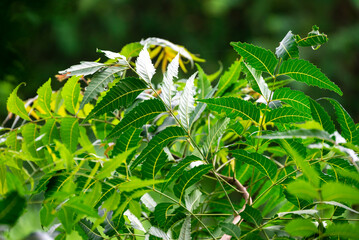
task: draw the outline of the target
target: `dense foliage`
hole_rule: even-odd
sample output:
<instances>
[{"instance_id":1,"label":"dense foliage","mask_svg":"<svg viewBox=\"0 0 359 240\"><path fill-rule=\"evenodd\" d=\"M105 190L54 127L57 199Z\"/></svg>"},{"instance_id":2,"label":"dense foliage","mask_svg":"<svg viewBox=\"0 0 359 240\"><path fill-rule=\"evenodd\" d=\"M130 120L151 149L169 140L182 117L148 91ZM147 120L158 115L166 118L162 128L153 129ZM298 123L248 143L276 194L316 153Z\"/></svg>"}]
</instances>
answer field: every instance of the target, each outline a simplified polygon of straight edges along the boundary
<instances>
[{"instance_id":1,"label":"dense foliage","mask_svg":"<svg viewBox=\"0 0 359 240\"><path fill-rule=\"evenodd\" d=\"M16 94L21 85L14 89L7 101L11 126L1 128L0 161L0 221L3 236L10 239L20 239L35 231L57 239L228 239L291 239L296 238L319 239L354 239L359 236L357 203L359 204L359 177L358 173L359 129L345 109L336 100L329 98L313 99L302 92L286 87L289 82L296 81L342 94L340 88L310 62L299 58L299 47L318 48L329 40L315 25L312 31L303 38L289 31L274 52L243 42L232 42L231 46L241 56L223 73L206 74L197 62L204 61L182 47L162 39L151 38L124 46L120 53L98 50L107 57L107 61L83 62L60 72L56 79L66 82L60 91L52 91L50 79L38 89L37 96L24 103ZM188 72L188 64L197 68L197 72L184 79L179 79L179 69ZM331 103L336 115L336 125L321 102ZM159 65L164 79L159 84L151 81Z\"/></svg>"}]
</instances>

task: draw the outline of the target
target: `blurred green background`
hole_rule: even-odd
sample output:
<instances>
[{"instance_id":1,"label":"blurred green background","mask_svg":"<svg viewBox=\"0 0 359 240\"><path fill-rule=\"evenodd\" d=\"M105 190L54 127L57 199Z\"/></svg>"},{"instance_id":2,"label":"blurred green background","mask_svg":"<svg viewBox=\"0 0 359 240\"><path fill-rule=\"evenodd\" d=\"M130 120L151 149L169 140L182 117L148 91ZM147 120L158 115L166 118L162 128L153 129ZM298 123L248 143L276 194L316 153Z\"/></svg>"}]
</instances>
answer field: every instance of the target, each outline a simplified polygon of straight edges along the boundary
<instances>
[{"instance_id":1,"label":"blurred green background","mask_svg":"<svg viewBox=\"0 0 359 240\"><path fill-rule=\"evenodd\" d=\"M274 51L278 44L290 29L295 34L306 35L314 24L318 25L321 32L328 34L329 42L318 50L301 49L300 57L314 62L333 81L344 91L344 98L313 88L304 89L303 85L295 86L313 97L329 96L339 99L355 120L359 123L359 73L359 0L195 0L160 0L156 1L138 0L81 0L77 1L71 0L52 1L0 0L1 34L0 40L1 52L0 93L0 119L4 119L6 112L6 99L13 88L20 82L27 82L26 87L20 88L19 95L23 100L36 95L36 89L50 77L54 79L52 87L56 89L62 85L53 78L60 71L83 60L96 60L103 55L96 53L96 48L115 51L120 51L125 44L149 37L160 37L184 46L192 52L207 60L202 66L207 73L212 73L220 67L217 61L221 61L226 69L238 56L229 45L229 41L244 41L259 45Z\"/></svg>"}]
</instances>

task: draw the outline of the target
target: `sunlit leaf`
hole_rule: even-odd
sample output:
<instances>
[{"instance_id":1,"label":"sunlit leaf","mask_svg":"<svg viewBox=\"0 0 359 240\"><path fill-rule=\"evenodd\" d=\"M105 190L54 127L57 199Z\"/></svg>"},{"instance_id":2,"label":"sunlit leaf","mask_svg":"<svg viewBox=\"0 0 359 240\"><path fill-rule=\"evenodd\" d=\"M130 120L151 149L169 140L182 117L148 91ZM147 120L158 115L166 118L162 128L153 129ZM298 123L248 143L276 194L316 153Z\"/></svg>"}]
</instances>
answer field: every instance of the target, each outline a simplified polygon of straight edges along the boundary
<instances>
[{"instance_id":1,"label":"sunlit leaf","mask_svg":"<svg viewBox=\"0 0 359 240\"><path fill-rule=\"evenodd\" d=\"M76 107L77 105L80 92L80 85L78 82L78 81L80 78L80 76L74 76L69 79L68 79L61 92L62 96L63 97L66 110L73 114L75 114Z\"/></svg>"},{"instance_id":2,"label":"sunlit leaf","mask_svg":"<svg viewBox=\"0 0 359 240\"><path fill-rule=\"evenodd\" d=\"M189 130L190 115L193 111L195 109L194 104L194 97L195 93L194 84L194 80L197 74L198 73L195 73L187 80L186 85L180 98L179 108L178 112L179 116L179 118L184 127Z\"/></svg>"},{"instance_id":3,"label":"sunlit leaf","mask_svg":"<svg viewBox=\"0 0 359 240\"><path fill-rule=\"evenodd\" d=\"M295 219L291 221L286 225L285 230L292 236L303 237L307 237L312 235L318 232L318 231L314 223L309 219Z\"/></svg>"},{"instance_id":4,"label":"sunlit leaf","mask_svg":"<svg viewBox=\"0 0 359 240\"><path fill-rule=\"evenodd\" d=\"M7 107L8 111L13 113L17 115L26 120L27 120L31 121L25 108L25 106L22 100L17 96L17 92L19 88L22 84L21 84L17 86L10 95L7 100Z\"/></svg>"},{"instance_id":5,"label":"sunlit leaf","mask_svg":"<svg viewBox=\"0 0 359 240\"><path fill-rule=\"evenodd\" d=\"M69 76L79 76L84 75L84 76L93 74L105 66L105 64L96 62L88 62L84 61L77 65L74 65L67 69L62 71L59 71L60 74L66 74Z\"/></svg>"},{"instance_id":6,"label":"sunlit leaf","mask_svg":"<svg viewBox=\"0 0 359 240\"><path fill-rule=\"evenodd\" d=\"M61 139L68 149L72 152L74 152L77 148L78 141L79 135L79 126L78 119L74 118L64 118L61 120L61 124L60 131Z\"/></svg>"},{"instance_id":7,"label":"sunlit leaf","mask_svg":"<svg viewBox=\"0 0 359 240\"><path fill-rule=\"evenodd\" d=\"M299 56L299 52L298 48L297 43L293 34L292 31L289 31L280 43L278 47L276 49L276 54L278 58L283 58L281 59L286 60L289 58L298 58Z\"/></svg>"},{"instance_id":8,"label":"sunlit leaf","mask_svg":"<svg viewBox=\"0 0 359 240\"><path fill-rule=\"evenodd\" d=\"M221 77L219 80L217 88L218 89L216 93L215 92L215 96L221 96L231 85L232 84L238 79L241 72L241 62L240 60L236 60L230 67Z\"/></svg>"},{"instance_id":9,"label":"sunlit leaf","mask_svg":"<svg viewBox=\"0 0 359 240\"><path fill-rule=\"evenodd\" d=\"M38 98L38 103L41 108L41 109L45 111L47 115L51 115L51 105L50 107L51 101L52 92L51 83L51 79L50 79L45 83L37 90Z\"/></svg>"},{"instance_id":10,"label":"sunlit leaf","mask_svg":"<svg viewBox=\"0 0 359 240\"><path fill-rule=\"evenodd\" d=\"M146 82L149 84L151 83L151 80L156 70L153 65L151 61L151 59L146 46L141 50L141 51L136 61L136 71L139 76Z\"/></svg>"}]
</instances>

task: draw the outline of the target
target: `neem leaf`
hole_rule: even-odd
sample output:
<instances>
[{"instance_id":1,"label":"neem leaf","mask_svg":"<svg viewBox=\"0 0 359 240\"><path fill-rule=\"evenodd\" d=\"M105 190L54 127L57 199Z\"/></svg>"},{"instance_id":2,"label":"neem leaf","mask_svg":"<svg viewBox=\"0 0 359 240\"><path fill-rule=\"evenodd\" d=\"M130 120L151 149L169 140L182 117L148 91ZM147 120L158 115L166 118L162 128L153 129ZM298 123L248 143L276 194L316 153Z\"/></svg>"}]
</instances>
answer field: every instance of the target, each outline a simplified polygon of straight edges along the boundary
<instances>
[{"instance_id":1,"label":"neem leaf","mask_svg":"<svg viewBox=\"0 0 359 240\"><path fill-rule=\"evenodd\" d=\"M62 92L61 90L62 97L63 97L66 110L73 114L75 114L75 112L79 96L80 92L80 85L78 82L78 81L80 78L80 76L74 76L69 79L68 80L64 86Z\"/></svg>"},{"instance_id":2,"label":"neem leaf","mask_svg":"<svg viewBox=\"0 0 359 240\"><path fill-rule=\"evenodd\" d=\"M269 50L259 47L247 43L235 42L230 42L231 46L242 56L249 65L257 70L262 71L269 72L267 73L273 74L275 68L278 62L278 61L273 53Z\"/></svg>"},{"instance_id":3,"label":"neem leaf","mask_svg":"<svg viewBox=\"0 0 359 240\"><path fill-rule=\"evenodd\" d=\"M309 219L293 219L295 220L291 220L286 226L285 229L290 235L300 237L307 237L312 235L318 232L317 228L313 222Z\"/></svg>"},{"instance_id":4,"label":"neem leaf","mask_svg":"<svg viewBox=\"0 0 359 240\"><path fill-rule=\"evenodd\" d=\"M298 47L293 34L292 35L292 31L289 31L280 43L278 47L276 49L276 54L278 58L283 58L281 59L286 60L289 58L298 58L299 56L299 52Z\"/></svg>"},{"instance_id":5,"label":"neem leaf","mask_svg":"<svg viewBox=\"0 0 359 240\"><path fill-rule=\"evenodd\" d=\"M43 110L47 113L45 114L51 115L51 105L50 107L51 101L52 92L51 85L51 79L50 79L45 83L37 90L38 98L38 103L42 110Z\"/></svg>"},{"instance_id":6,"label":"neem leaf","mask_svg":"<svg viewBox=\"0 0 359 240\"><path fill-rule=\"evenodd\" d=\"M1 200L0 201L0 210L1 208L0 215L0 224L10 225L14 225L18 219L22 214L25 208L26 204L26 199L22 196L21 196L16 192L10 192Z\"/></svg>"},{"instance_id":7,"label":"neem leaf","mask_svg":"<svg viewBox=\"0 0 359 240\"><path fill-rule=\"evenodd\" d=\"M26 120L31 121L25 108L25 106L22 100L17 96L17 92L19 88L22 84L19 84L13 91L10 95L7 100L7 107L8 111L13 113L17 115Z\"/></svg>"}]
</instances>

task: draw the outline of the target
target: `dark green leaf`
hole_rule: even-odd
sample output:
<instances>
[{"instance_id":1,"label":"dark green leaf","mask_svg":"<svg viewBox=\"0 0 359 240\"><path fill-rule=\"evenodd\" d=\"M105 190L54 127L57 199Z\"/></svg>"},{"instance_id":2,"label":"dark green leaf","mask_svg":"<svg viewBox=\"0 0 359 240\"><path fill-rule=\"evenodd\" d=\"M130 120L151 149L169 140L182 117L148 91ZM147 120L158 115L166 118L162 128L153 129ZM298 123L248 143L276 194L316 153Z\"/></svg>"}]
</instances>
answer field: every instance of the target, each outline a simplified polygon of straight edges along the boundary
<instances>
[{"instance_id":1,"label":"dark green leaf","mask_svg":"<svg viewBox=\"0 0 359 240\"><path fill-rule=\"evenodd\" d=\"M116 143L114 147L112 155L116 156L117 155L120 153L127 151L132 148L134 148L139 145L139 141L140 142L142 138L141 139L140 135L142 131L141 129L135 128L131 126L131 127L126 130L116 141Z\"/></svg>"},{"instance_id":2,"label":"dark green leaf","mask_svg":"<svg viewBox=\"0 0 359 240\"><path fill-rule=\"evenodd\" d=\"M204 152L206 159L210 156L212 146L217 146L217 140L222 136L225 131L230 120L229 118L225 118L217 121L215 125L211 127L210 131L206 139L206 141L203 147L204 148Z\"/></svg>"},{"instance_id":3,"label":"dark green leaf","mask_svg":"<svg viewBox=\"0 0 359 240\"><path fill-rule=\"evenodd\" d=\"M299 91L292 90L289 88L282 88L275 90L275 91L273 95L272 100L278 100L284 102L292 107L297 110L306 114L311 114L311 112L310 103L308 98L303 92Z\"/></svg>"},{"instance_id":4,"label":"dark green leaf","mask_svg":"<svg viewBox=\"0 0 359 240\"><path fill-rule=\"evenodd\" d=\"M180 161L179 163L172 167L168 173L167 174L165 179L166 181L167 182L163 185L162 190L163 191L166 189L169 184L179 178L183 172L190 164L192 162L202 160L196 156L192 155L190 155L181 160Z\"/></svg>"},{"instance_id":5,"label":"dark green leaf","mask_svg":"<svg viewBox=\"0 0 359 240\"><path fill-rule=\"evenodd\" d=\"M262 222L262 217L260 211L248 205L246 205L245 209L240 215L246 222L255 224L256 226L260 226Z\"/></svg>"},{"instance_id":6,"label":"dark green leaf","mask_svg":"<svg viewBox=\"0 0 359 240\"><path fill-rule=\"evenodd\" d=\"M171 126L173 127L168 127L157 135L151 139L151 140L144 150L141 153L130 165L132 171L138 164L140 164L141 163L150 156L151 156L150 162L154 162L152 157L156 157L152 154L153 152L160 153L160 151L172 141L173 141L179 138L185 137L186 135L185 131L181 128L176 126Z\"/></svg>"},{"instance_id":7,"label":"dark green leaf","mask_svg":"<svg viewBox=\"0 0 359 240\"><path fill-rule=\"evenodd\" d=\"M337 119L340 125L342 132L343 137L349 142L355 144L355 145L359 145L359 130L356 129L355 124L353 120L347 111L343 108L339 102L333 99L327 98L326 99L330 101L334 108L336 113Z\"/></svg>"},{"instance_id":8,"label":"dark green leaf","mask_svg":"<svg viewBox=\"0 0 359 240\"><path fill-rule=\"evenodd\" d=\"M279 70L279 75L286 75L297 81L305 83L312 86L315 86L333 91L341 95L343 94L339 87L334 83L329 80L320 70L320 69L315 66L311 63L305 60L299 59L289 59L284 61L281 66Z\"/></svg>"},{"instance_id":9,"label":"dark green leaf","mask_svg":"<svg viewBox=\"0 0 359 240\"><path fill-rule=\"evenodd\" d=\"M256 153L250 153L244 150L238 149L240 150L235 150L231 151L232 155L235 157L237 161L242 161L255 167L261 172L272 180L273 180L276 175L277 171L277 167L276 164L269 159L260 154Z\"/></svg>"},{"instance_id":10,"label":"dark green leaf","mask_svg":"<svg viewBox=\"0 0 359 240\"><path fill-rule=\"evenodd\" d=\"M93 110L90 112L85 121L89 118L102 115L106 113L111 113L116 110L127 106L132 103L139 94L147 88L146 84L141 80L137 78L129 77L119 81L116 85L111 88L102 99L101 101L97 103Z\"/></svg>"},{"instance_id":11,"label":"dark green leaf","mask_svg":"<svg viewBox=\"0 0 359 240\"><path fill-rule=\"evenodd\" d=\"M236 238L236 239L240 239L239 238L241 234L241 231L239 227L238 226L231 223L222 222L221 224L220 222L220 226L223 232L226 234Z\"/></svg>"},{"instance_id":12,"label":"dark green leaf","mask_svg":"<svg viewBox=\"0 0 359 240\"><path fill-rule=\"evenodd\" d=\"M206 103L209 107L210 109L219 113L224 112L225 112L226 116L232 119L237 119L235 118L240 117L246 120L250 120L256 122L258 122L260 117L260 110L252 103L248 101L243 100L239 98L231 97L224 97L222 98L202 99L197 101Z\"/></svg>"},{"instance_id":13,"label":"dark green leaf","mask_svg":"<svg viewBox=\"0 0 359 240\"><path fill-rule=\"evenodd\" d=\"M14 225L18 219L22 214L25 208L26 204L26 199L22 196L21 196L16 192L10 192L1 200L0 201L0 224L10 225Z\"/></svg>"},{"instance_id":14,"label":"dark green leaf","mask_svg":"<svg viewBox=\"0 0 359 240\"><path fill-rule=\"evenodd\" d=\"M164 105L160 100L156 99L149 99L151 100L146 100L142 102L135 107L129 112L126 114L119 124L116 125L114 129L110 132L106 138L108 139L114 137L119 137L128 127L132 126L136 128L140 128L147 122L151 120L156 116L161 113L166 111L166 109Z\"/></svg>"},{"instance_id":15,"label":"dark green leaf","mask_svg":"<svg viewBox=\"0 0 359 240\"><path fill-rule=\"evenodd\" d=\"M310 46L315 50L317 50L320 46L328 41L327 35L319 32L319 28L318 27L314 25L312 28L312 31L308 33L308 36L304 38L302 38L298 35L295 36L296 41L298 45L299 46L306 47Z\"/></svg>"},{"instance_id":16,"label":"dark green leaf","mask_svg":"<svg viewBox=\"0 0 359 240\"><path fill-rule=\"evenodd\" d=\"M189 187L198 182L204 174L208 173L208 171L213 168L212 167L211 165L202 165L195 167L188 171L185 171L181 177L179 183L175 185L173 190L175 195L181 200L179 201L181 201L184 195L185 190Z\"/></svg>"},{"instance_id":17,"label":"dark green leaf","mask_svg":"<svg viewBox=\"0 0 359 240\"><path fill-rule=\"evenodd\" d=\"M311 110L311 113L314 120L318 122L322 126L324 130L331 134L335 131L335 127L330 116L329 115L324 109L324 108L317 103L317 102L310 98L309 98Z\"/></svg>"},{"instance_id":18,"label":"dark green leaf","mask_svg":"<svg viewBox=\"0 0 359 240\"><path fill-rule=\"evenodd\" d=\"M231 42L231 46L233 46L236 51L242 56L249 65L257 70L262 71L269 72L267 73L273 74L275 68L278 62L278 61L273 53L269 50L246 43L236 42Z\"/></svg>"}]
</instances>

